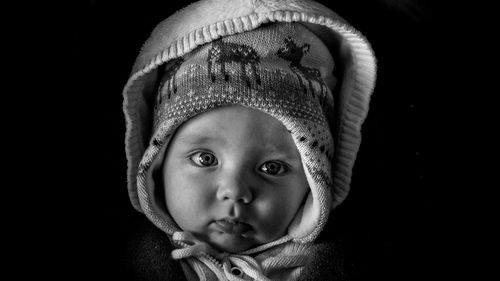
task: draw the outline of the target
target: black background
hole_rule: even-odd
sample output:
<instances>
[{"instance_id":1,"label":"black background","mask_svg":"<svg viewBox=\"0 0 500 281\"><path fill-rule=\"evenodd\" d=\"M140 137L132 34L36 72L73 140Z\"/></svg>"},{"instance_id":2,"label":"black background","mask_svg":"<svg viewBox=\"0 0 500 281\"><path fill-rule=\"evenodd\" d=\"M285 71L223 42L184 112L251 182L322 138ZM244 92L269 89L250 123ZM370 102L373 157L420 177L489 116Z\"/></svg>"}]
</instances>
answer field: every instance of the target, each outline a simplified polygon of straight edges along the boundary
<instances>
[{"instance_id":1,"label":"black background","mask_svg":"<svg viewBox=\"0 0 500 281\"><path fill-rule=\"evenodd\" d=\"M468 153L455 139L463 137L456 132L472 125L458 115L455 102L462 100L467 89L467 57L462 54L468 47L462 44L464 30L457 31L456 26L466 15L458 6L439 4L429 0L340 1L320 1L340 15L365 35L371 43L378 60L378 77L369 113L363 128L363 139L354 170L351 192L345 202L332 213L336 230L329 234L343 236L356 270L355 280L426 280L465 274L466 268L461 267L463 247L457 237L462 228L471 228L462 222L467 215L461 206L467 194L457 188L462 182L460 159L455 152ZM122 108L122 91L140 48L156 24L192 1L76 1L60 6L42 16L43 20L32 25L30 35L43 62L31 61L24 77L42 76L41 82L17 86L30 92L28 110L36 115L23 124L29 124L28 158L20 156L14 166L24 186L18 198L28 198L20 209L28 209L16 223L23 229L22 244L29 245L17 251L14 259L35 265L17 272L20 277L46 273L53 279L127 280L132 274L123 259L127 241L134 228L143 218L129 203L126 185L126 162L124 148L125 123Z\"/></svg>"}]
</instances>

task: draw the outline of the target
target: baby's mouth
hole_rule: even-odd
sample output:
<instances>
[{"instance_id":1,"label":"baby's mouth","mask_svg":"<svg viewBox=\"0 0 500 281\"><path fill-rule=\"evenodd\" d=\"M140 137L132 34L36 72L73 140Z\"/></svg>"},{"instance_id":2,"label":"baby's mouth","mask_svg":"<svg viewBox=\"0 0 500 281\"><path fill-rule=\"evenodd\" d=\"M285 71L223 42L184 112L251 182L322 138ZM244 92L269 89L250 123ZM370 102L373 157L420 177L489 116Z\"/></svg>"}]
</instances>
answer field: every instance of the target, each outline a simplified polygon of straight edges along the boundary
<instances>
[{"instance_id":1,"label":"baby's mouth","mask_svg":"<svg viewBox=\"0 0 500 281\"><path fill-rule=\"evenodd\" d=\"M246 223L236 220L224 218L226 219L216 220L215 223L218 229L223 232L228 234L237 235L241 235L246 233L252 230L253 228L252 226Z\"/></svg>"}]
</instances>

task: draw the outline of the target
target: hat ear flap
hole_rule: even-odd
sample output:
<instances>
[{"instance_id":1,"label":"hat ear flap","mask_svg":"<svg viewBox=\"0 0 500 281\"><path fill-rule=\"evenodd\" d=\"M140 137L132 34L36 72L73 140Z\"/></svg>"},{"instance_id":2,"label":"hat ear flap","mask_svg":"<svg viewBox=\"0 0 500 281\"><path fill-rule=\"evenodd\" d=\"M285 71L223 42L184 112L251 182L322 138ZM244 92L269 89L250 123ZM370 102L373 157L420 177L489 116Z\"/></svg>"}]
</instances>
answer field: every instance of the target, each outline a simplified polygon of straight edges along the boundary
<instances>
[{"instance_id":1,"label":"hat ear flap","mask_svg":"<svg viewBox=\"0 0 500 281\"><path fill-rule=\"evenodd\" d=\"M142 128L141 127L143 137L144 149L148 146L150 141L150 137L152 134L153 110L157 94L156 90L160 79L159 72L162 67L155 69L151 71L151 75L144 76L143 89L141 92L142 96L141 103L138 108L138 113L141 120Z\"/></svg>"},{"instance_id":2,"label":"hat ear flap","mask_svg":"<svg viewBox=\"0 0 500 281\"><path fill-rule=\"evenodd\" d=\"M349 191L352 175L352 171L357 155L361 141L361 127L368 113L370 98L375 86L376 74L376 59L369 43L360 33L354 30L344 30L344 34L322 25L307 23L302 23L324 42L335 62L334 75L330 76L337 79L335 84L330 83L326 85L335 85L331 89L333 97L333 111L326 110L327 117L334 143L334 149L332 163L333 186L332 191L333 195L332 208L338 206L346 197Z\"/></svg>"},{"instance_id":3,"label":"hat ear flap","mask_svg":"<svg viewBox=\"0 0 500 281\"><path fill-rule=\"evenodd\" d=\"M158 81L158 68L152 70L148 75L137 75L137 80L129 79L125 89L129 87L135 92L139 94L135 97L125 96L123 107L127 124L127 128L125 140L126 144L127 168L127 176L129 196L132 204L136 210L142 212L138 197L136 185L137 179L137 172L139 169L139 164L149 144L152 131L154 101L156 97L156 88Z\"/></svg>"},{"instance_id":4,"label":"hat ear flap","mask_svg":"<svg viewBox=\"0 0 500 281\"><path fill-rule=\"evenodd\" d=\"M138 179L138 184L143 187L138 193L140 208L144 211L145 215L161 229L167 233L172 234L180 229L169 213L166 203L165 192L165 187L163 179L163 165L170 140L172 139L172 135L165 137L164 141L160 143L154 139L151 141L152 145L146 150L144 160L152 160L148 167L140 168ZM153 157L148 156L151 154L157 155Z\"/></svg>"}]
</instances>

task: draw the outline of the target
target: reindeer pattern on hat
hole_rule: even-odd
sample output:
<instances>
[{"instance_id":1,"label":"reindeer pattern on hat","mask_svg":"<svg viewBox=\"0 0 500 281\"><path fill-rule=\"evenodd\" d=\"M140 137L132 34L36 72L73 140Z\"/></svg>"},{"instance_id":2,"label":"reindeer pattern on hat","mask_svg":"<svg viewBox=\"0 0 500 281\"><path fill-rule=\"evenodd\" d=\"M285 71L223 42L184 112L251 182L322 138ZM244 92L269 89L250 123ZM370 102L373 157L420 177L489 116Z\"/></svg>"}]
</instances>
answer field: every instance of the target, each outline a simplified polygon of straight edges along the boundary
<instances>
[{"instance_id":1,"label":"reindeer pattern on hat","mask_svg":"<svg viewBox=\"0 0 500 281\"><path fill-rule=\"evenodd\" d=\"M256 47L248 44L232 42L228 42L224 40L216 40L210 44L206 58L206 69L209 80L213 83L224 82L233 83L238 76L246 85L249 88L264 90L272 95L275 89L269 89L262 83L261 72L266 69L260 65L262 59L260 54ZM295 41L292 37L288 36L283 39L282 43L273 55L287 62L289 68L296 77L298 83L303 95L310 94L312 98L318 100L320 104L323 108L331 104L331 99L327 96L329 95L328 88L322 78L320 70L309 65L307 66L302 63L305 55L310 51L311 47L310 43L300 43ZM183 63L184 59L180 58L170 64L165 68L165 72L156 101L155 108L157 108L166 100L170 100L177 92L176 78L179 74L178 71ZM290 92L290 98L294 100L302 94Z\"/></svg>"},{"instance_id":2,"label":"reindeer pattern on hat","mask_svg":"<svg viewBox=\"0 0 500 281\"><path fill-rule=\"evenodd\" d=\"M276 55L281 58L290 62L289 68L294 72L298 79L301 87L305 95L309 91L313 96L317 92L319 92L319 98L321 106L324 106L327 100L328 90L325 84L322 80L320 71L316 68L305 66L301 64L301 62L304 56L310 49L311 45L307 43L300 45L290 37L286 37L284 40L284 45L277 51Z\"/></svg>"}]
</instances>

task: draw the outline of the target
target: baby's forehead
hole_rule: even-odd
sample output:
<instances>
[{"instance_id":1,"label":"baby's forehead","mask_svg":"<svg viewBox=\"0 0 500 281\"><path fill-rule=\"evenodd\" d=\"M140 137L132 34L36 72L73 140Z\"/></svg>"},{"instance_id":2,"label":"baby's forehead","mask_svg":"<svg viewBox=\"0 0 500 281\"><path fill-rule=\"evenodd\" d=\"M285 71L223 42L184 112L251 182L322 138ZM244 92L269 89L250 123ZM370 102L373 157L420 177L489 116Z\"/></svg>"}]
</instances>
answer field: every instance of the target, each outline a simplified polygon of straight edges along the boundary
<instances>
[{"instance_id":1,"label":"baby's forehead","mask_svg":"<svg viewBox=\"0 0 500 281\"><path fill-rule=\"evenodd\" d=\"M296 148L290 132L281 121L270 115L259 110L249 108L241 106L229 106L219 108L200 114L184 123L178 130L177 135L177 140L186 144L215 144L223 146L236 145L258 145L263 150L274 152L285 151Z\"/></svg>"},{"instance_id":2,"label":"baby's forehead","mask_svg":"<svg viewBox=\"0 0 500 281\"><path fill-rule=\"evenodd\" d=\"M209 135L211 134L216 135L221 132L231 132L240 133L244 132L249 133L261 133L260 137L272 136L281 137L287 137L290 133L283 123L276 118L260 110L237 105L231 105L217 108L207 111L198 115L184 123L182 127L188 127L188 131L202 132Z\"/></svg>"}]
</instances>

